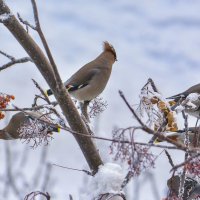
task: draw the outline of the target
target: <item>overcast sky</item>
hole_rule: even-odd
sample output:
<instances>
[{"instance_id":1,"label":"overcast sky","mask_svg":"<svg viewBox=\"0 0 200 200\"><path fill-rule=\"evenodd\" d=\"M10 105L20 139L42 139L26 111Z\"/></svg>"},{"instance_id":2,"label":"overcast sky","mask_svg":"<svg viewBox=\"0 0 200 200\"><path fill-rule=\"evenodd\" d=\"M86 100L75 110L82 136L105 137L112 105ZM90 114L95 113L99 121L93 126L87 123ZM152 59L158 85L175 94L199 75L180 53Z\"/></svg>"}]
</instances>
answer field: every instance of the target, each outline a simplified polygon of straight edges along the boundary
<instances>
[{"instance_id":1,"label":"overcast sky","mask_svg":"<svg viewBox=\"0 0 200 200\"><path fill-rule=\"evenodd\" d=\"M102 42L106 40L110 42L116 49L118 60L114 65L112 74L108 84L105 90L101 96L107 101L108 107L105 112L101 114L100 118L98 135L106 136L110 136L112 130L115 125L123 127L135 125L130 113L118 95L118 89L123 90L131 104L138 104L138 96L140 90L150 76L153 79L162 93L166 97L178 93L199 82L200 62L200 19L199 10L200 2L196 0L137 0L133 1L129 0L98 0L94 1L90 0L62 0L56 1L50 0L46 1L38 0L38 6L40 17L42 27L59 69L63 81L70 77L73 73L86 63L96 57L102 50ZM47 88L47 85L37 69L33 64L25 63L13 67L4 71L0 72L0 78L1 92L12 94L16 97L15 104L19 106L31 106L34 95L38 92L33 85L31 78L39 82L42 87ZM87 166L78 146L74 140L69 134L61 133L60 135L56 135L49 147L49 159L51 162L77 168L84 168ZM54 171L57 177L57 184L56 191L57 199L65 199L68 193L72 194L78 199L79 188L82 184L81 177L81 173L63 170L58 168ZM0 25L0 50L19 58L27 55L13 37L3 25ZM170 167L166 158L163 155L157 162L157 168L153 170L159 190L159 195L163 197L166 187L166 179L170 176L169 171ZM23 18L33 22L32 8L30 2L26 0L14 1L8 0L6 1L15 15L18 11ZM140 196L142 200L154 200L154 196L149 192L148 196L144 193ZM106 161L108 159L109 149L104 148L102 155ZM31 31L30 33L36 40L40 44L39 38L35 32ZM0 64L5 63L6 59L0 56ZM37 149L33 154L33 161L39 151ZM19 141L14 145L25 145ZM0 141L0 150L4 144ZM194 119L191 118L191 124L194 124ZM3 121L0 124L3 128ZM150 190L150 186L145 186ZM72 178L75 181L71 183Z\"/></svg>"}]
</instances>

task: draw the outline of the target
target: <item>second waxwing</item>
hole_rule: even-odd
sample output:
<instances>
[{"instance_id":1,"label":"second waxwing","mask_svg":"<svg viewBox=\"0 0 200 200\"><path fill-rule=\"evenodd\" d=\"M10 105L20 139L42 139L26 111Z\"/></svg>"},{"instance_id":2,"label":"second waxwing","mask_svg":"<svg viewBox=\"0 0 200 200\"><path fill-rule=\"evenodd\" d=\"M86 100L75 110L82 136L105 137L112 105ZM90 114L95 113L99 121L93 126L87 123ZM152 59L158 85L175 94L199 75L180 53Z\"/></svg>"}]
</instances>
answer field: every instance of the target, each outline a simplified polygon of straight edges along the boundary
<instances>
[{"instance_id":1,"label":"second waxwing","mask_svg":"<svg viewBox=\"0 0 200 200\"><path fill-rule=\"evenodd\" d=\"M27 126L27 127L31 124L31 120L34 119L38 118L42 116L42 114L38 112L29 112L26 114L22 112L19 112L14 115L13 115L11 119L6 127L0 130L0 139L9 140L17 139L21 138L19 130L20 130L21 126L23 126L25 123ZM49 125L47 133L52 134L52 132L59 132L59 127L54 126L50 126ZM31 115L28 115L29 114Z\"/></svg>"},{"instance_id":2,"label":"second waxwing","mask_svg":"<svg viewBox=\"0 0 200 200\"><path fill-rule=\"evenodd\" d=\"M117 59L117 56L115 50L112 45L107 42L104 42L104 46L103 51L97 58L90 62L85 65L81 68L65 82L64 83L65 86L71 96L80 101L89 101L97 97L104 89L105 88L111 74L112 68L112 66ZM45 92L49 96L53 94L51 90L52 89L50 89Z\"/></svg>"},{"instance_id":3,"label":"second waxwing","mask_svg":"<svg viewBox=\"0 0 200 200\"><path fill-rule=\"evenodd\" d=\"M189 141L187 142L189 142L189 146L190 148L194 148L194 144L196 144L198 148L199 147L200 147L200 132L199 127L189 127L188 130ZM185 145L185 139L186 135L185 134L185 130L180 130L174 133L172 133L166 136L168 138L173 140L182 145ZM199 143L197 144L195 143L196 141L194 141L195 135L196 133L197 137L196 139L199 139L199 141L196 142ZM156 139L155 143L163 142L160 139Z\"/></svg>"},{"instance_id":4,"label":"second waxwing","mask_svg":"<svg viewBox=\"0 0 200 200\"><path fill-rule=\"evenodd\" d=\"M173 99L176 104L172 108L172 109L177 107L179 105L183 103L187 104L187 101L190 101L193 105L194 106L186 105L185 110L185 112L195 117L199 118L200 116L200 97L199 99L200 93L200 84L196 84L185 91L176 95L166 98L169 99ZM195 98L191 97L192 94L196 94Z\"/></svg>"},{"instance_id":5,"label":"second waxwing","mask_svg":"<svg viewBox=\"0 0 200 200\"><path fill-rule=\"evenodd\" d=\"M184 186L183 195L181 199L186 200L191 200L198 199L198 197L200 194L200 186L198 182L195 179L188 177L186 174L185 178L183 188ZM180 192L180 187L181 177L177 175L173 176L167 181L167 183L168 187L172 193L173 195L177 196L177 199ZM176 199L175 197L171 197L173 198L168 198L171 199Z\"/></svg>"}]
</instances>

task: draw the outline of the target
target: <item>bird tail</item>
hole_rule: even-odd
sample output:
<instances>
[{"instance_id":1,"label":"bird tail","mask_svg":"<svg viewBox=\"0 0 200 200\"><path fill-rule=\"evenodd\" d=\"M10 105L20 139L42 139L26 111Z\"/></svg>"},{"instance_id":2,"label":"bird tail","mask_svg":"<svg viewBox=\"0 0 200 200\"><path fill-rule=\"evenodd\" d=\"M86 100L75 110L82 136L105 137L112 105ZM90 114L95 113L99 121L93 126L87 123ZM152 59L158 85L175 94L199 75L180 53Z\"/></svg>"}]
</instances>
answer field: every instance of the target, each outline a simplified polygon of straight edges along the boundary
<instances>
[{"instance_id":1,"label":"bird tail","mask_svg":"<svg viewBox=\"0 0 200 200\"><path fill-rule=\"evenodd\" d=\"M47 96L51 96L53 93L51 89L47 89L49 90L44 91L45 95Z\"/></svg>"},{"instance_id":2,"label":"bird tail","mask_svg":"<svg viewBox=\"0 0 200 200\"><path fill-rule=\"evenodd\" d=\"M60 126L58 124L57 126L53 126L49 127L49 132L58 132L58 134L61 130Z\"/></svg>"}]
</instances>

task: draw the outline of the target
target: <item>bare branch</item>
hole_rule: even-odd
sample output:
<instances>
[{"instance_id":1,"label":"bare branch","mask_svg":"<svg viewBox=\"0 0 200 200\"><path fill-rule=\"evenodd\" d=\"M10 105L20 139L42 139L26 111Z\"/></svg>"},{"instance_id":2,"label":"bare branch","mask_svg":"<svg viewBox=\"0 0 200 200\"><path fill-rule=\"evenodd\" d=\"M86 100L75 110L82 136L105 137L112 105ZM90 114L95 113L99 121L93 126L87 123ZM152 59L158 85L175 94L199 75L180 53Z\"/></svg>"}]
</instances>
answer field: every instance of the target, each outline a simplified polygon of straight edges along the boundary
<instances>
[{"instance_id":1,"label":"bare branch","mask_svg":"<svg viewBox=\"0 0 200 200\"><path fill-rule=\"evenodd\" d=\"M28 27L29 27L34 30L36 30L36 27L32 25L27 21L22 19L22 18L18 12L17 14L18 18L22 24L23 23L26 27L28 33Z\"/></svg>"},{"instance_id":2,"label":"bare branch","mask_svg":"<svg viewBox=\"0 0 200 200\"><path fill-rule=\"evenodd\" d=\"M175 171L179 168L185 165L191 161L195 158L199 157L200 155L200 153L197 154L193 156L192 156L183 162L179 164L174 166L170 171Z\"/></svg>"},{"instance_id":3,"label":"bare branch","mask_svg":"<svg viewBox=\"0 0 200 200\"><path fill-rule=\"evenodd\" d=\"M40 89L39 90L43 96L46 102L50 105L51 103L47 95L45 95L44 91L34 79L32 79L33 83L35 84L36 88Z\"/></svg>"},{"instance_id":4,"label":"bare branch","mask_svg":"<svg viewBox=\"0 0 200 200\"><path fill-rule=\"evenodd\" d=\"M39 17L38 12L37 5L35 0L31 0L33 9L34 16L36 27L35 27L39 35L43 45L48 57L50 62L53 69L55 78L58 85L58 86L57 90L62 84L62 82L56 65L51 52L47 42L40 25Z\"/></svg>"},{"instance_id":5,"label":"bare branch","mask_svg":"<svg viewBox=\"0 0 200 200\"><path fill-rule=\"evenodd\" d=\"M0 54L1 54L8 58L9 60L14 61L16 59L14 57L0 50Z\"/></svg>"},{"instance_id":6,"label":"bare branch","mask_svg":"<svg viewBox=\"0 0 200 200\"><path fill-rule=\"evenodd\" d=\"M42 105L41 105L29 108L17 108L19 107L15 108L8 108L4 109L0 108L0 111L17 111L21 110L26 111L35 111L46 108L48 105L46 104ZM56 106L57 104L57 102L51 102L52 107L53 106Z\"/></svg>"},{"instance_id":7,"label":"bare branch","mask_svg":"<svg viewBox=\"0 0 200 200\"><path fill-rule=\"evenodd\" d=\"M70 170L79 171L86 173L88 175L92 176L94 175L90 172L86 170L82 170L74 168L67 167L56 164L53 164L51 165L59 167Z\"/></svg>"},{"instance_id":8,"label":"bare branch","mask_svg":"<svg viewBox=\"0 0 200 200\"><path fill-rule=\"evenodd\" d=\"M0 51L0 54L4 55L6 57L10 60L11 60L11 61L1 66L0 67L0 71L1 71L16 64L28 62L32 62L32 59L29 57L25 57L18 59L14 58L14 57L9 55L6 53L2 51Z\"/></svg>"},{"instance_id":9,"label":"bare branch","mask_svg":"<svg viewBox=\"0 0 200 200\"><path fill-rule=\"evenodd\" d=\"M172 167L174 167L174 164L172 159L170 155L166 149L164 150L166 155L168 158L169 162Z\"/></svg>"}]
</instances>

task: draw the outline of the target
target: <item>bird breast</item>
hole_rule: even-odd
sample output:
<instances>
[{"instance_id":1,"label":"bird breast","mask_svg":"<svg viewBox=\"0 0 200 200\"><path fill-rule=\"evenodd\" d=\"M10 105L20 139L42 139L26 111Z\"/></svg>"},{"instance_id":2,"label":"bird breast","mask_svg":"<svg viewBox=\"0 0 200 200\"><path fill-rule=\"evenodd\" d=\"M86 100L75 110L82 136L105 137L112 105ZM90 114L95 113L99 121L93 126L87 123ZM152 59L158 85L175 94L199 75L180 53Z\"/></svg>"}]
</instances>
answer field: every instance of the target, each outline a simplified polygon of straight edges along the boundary
<instances>
[{"instance_id":1,"label":"bird breast","mask_svg":"<svg viewBox=\"0 0 200 200\"><path fill-rule=\"evenodd\" d=\"M110 75L111 71L112 70L106 69L105 69L95 75L85 87L78 89L74 91L70 92L70 95L77 99L77 100L82 101L89 101L97 97L104 89L109 79ZM110 71L110 72L105 71L108 70Z\"/></svg>"}]
</instances>

